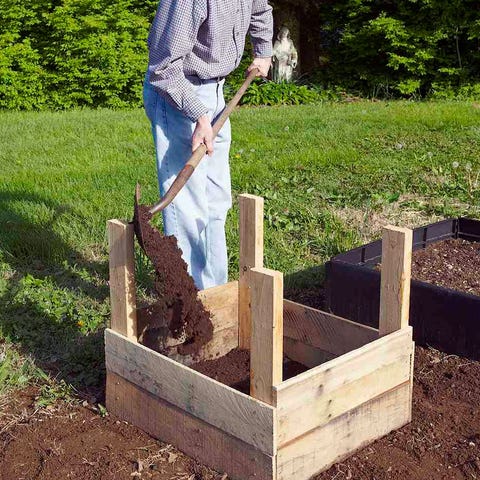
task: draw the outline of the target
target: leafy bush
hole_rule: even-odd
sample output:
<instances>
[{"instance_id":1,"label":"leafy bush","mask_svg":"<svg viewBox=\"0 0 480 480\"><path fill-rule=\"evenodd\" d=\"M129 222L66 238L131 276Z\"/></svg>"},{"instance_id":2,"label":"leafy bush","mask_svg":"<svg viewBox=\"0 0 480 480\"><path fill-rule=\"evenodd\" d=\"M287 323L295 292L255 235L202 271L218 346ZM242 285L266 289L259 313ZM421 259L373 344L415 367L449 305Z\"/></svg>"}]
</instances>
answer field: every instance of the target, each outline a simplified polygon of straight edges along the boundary
<instances>
[{"instance_id":1,"label":"leafy bush","mask_svg":"<svg viewBox=\"0 0 480 480\"><path fill-rule=\"evenodd\" d=\"M156 9L157 1L147 0L64 0L56 3L46 0L36 0L27 4L21 0L0 0L0 22L2 26L0 37L0 108L21 109L48 108L66 108L85 105L97 107L118 107L140 105L143 76L147 65L147 46L146 41L150 24Z\"/></svg>"},{"instance_id":2,"label":"leafy bush","mask_svg":"<svg viewBox=\"0 0 480 480\"><path fill-rule=\"evenodd\" d=\"M349 89L358 90L369 95L386 97L395 96L411 97L426 96L445 87L451 93L465 87L470 90L480 76L480 24L477 0L399 0L394 2L382 0L342 0L318 2L314 0L272 0L277 10L286 9L296 12L300 33L301 60L315 59L307 64L303 61L303 68L311 73L315 71L316 81L329 85L346 85Z\"/></svg>"}]
</instances>

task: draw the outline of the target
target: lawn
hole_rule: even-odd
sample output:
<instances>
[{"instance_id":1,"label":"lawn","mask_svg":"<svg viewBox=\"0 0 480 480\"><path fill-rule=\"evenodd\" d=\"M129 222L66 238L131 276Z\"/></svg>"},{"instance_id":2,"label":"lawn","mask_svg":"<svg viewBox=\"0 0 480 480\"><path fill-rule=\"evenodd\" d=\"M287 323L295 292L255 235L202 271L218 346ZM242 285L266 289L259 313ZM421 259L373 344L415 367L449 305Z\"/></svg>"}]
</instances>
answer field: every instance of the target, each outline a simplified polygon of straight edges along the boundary
<instances>
[{"instance_id":1,"label":"lawn","mask_svg":"<svg viewBox=\"0 0 480 480\"><path fill-rule=\"evenodd\" d=\"M45 383L44 371L58 379L45 390L44 401L70 391L62 380L80 390L98 387L103 377L102 328L109 317L105 223L108 218L131 218L134 186L138 180L142 185L146 203L153 203L157 198L154 152L148 123L142 111L83 110L45 113L0 113L0 222L0 391L39 379ZM359 102L355 103L328 103L311 106L242 109L234 114L231 158L233 193L249 192L266 197L266 266L285 271L287 289L323 281L322 264L331 256L379 235L381 226L389 222L413 227L437 218L460 215L479 216L480 110L472 103ZM229 217L227 229L232 279L236 277L238 211L235 205ZM145 271L145 260L138 254L138 267Z\"/></svg>"}]
</instances>

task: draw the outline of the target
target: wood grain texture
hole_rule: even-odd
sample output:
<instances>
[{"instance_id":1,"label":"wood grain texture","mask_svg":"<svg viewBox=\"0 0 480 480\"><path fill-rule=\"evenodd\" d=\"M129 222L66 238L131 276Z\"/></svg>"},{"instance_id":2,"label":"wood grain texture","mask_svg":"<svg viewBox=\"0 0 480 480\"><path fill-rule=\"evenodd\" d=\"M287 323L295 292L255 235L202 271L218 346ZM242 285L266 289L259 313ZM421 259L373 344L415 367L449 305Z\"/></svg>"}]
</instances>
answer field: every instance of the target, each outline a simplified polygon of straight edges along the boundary
<instances>
[{"instance_id":1,"label":"wood grain texture","mask_svg":"<svg viewBox=\"0 0 480 480\"><path fill-rule=\"evenodd\" d=\"M132 342L108 328L105 333L105 352L107 369L194 416L256 447L268 455L273 455L275 450L274 446L275 410L270 406L235 390L172 360L139 344Z\"/></svg>"},{"instance_id":2,"label":"wood grain texture","mask_svg":"<svg viewBox=\"0 0 480 480\"><path fill-rule=\"evenodd\" d=\"M109 243L109 278L111 310L111 328L121 334L133 340L137 340L136 294L135 279L134 248L134 232L133 225L119 220L111 220L107 223Z\"/></svg>"},{"instance_id":3,"label":"wood grain texture","mask_svg":"<svg viewBox=\"0 0 480 480\"><path fill-rule=\"evenodd\" d=\"M278 444L279 448L297 438L329 422L368 401L410 380L411 372L411 357L413 353L412 330L406 329L378 340L355 351L333 360L290 380L275 388L278 420Z\"/></svg>"},{"instance_id":4,"label":"wood grain texture","mask_svg":"<svg viewBox=\"0 0 480 480\"><path fill-rule=\"evenodd\" d=\"M284 353L287 358L302 364L309 368L314 368L336 357L335 356L318 348L312 346L295 339L289 338L284 335Z\"/></svg>"},{"instance_id":5,"label":"wood grain texture","mask_svg":"<svg viewBox=\"0 0 480 480\"><path fill-rule=\"evenodd\" d=\"M275 478L275 457L267 455L250 445L166 402L112 372L107 371L106 400L108 412L138 427L158 439L171 444L199 462L227 475L234 480L271 480Z\"/></svg>"},{"instance_id":6,"label":"wood grain texture","mask_svg":"<svg viewBox=\"0 0 480 480\"><path fill-rule=\"evenodd\" d=\"M295 339L330 353L337 356L346 353L369 343L377 339L379 335L378 330L336 316L332 314L314 309L288 300L284 300L284 335L289 338Z\"/></svg>"},{"instance_id":7,"label":"wood grain texture","mask_svg":"<svg viewBox=\"0 0 480 480\"><path fill-rule=\"evenodd\" d=\"M333 464L342 460L373 441L403 426L409 422L410 414L409 400L410 396L410 382L406 383L371 400L333 420L326 425L316 429L278 450L277 459L277 480L307 480L317 473L325 470Z\"/></svg>"},{"instance_id":8,"label":"wood grain texture","mask_svg":"<svg viewBox=\"0 0 480 480\"><path fill-rule=\"evenodd\" d=\"M379 329L380 336L383 336L405 327L409 324L411 269L413 235L412 230L393 226L387 226L384 230L382 242L382 257L381 280Z\"/></svg>"},{"instance_id":9,"label":"wood grain texture","mask_svg":"<svg viewBox=\"0 0 480 480\"><path fill-rule=\"evenodd\" d=\"M261 197L245 194L239 196L240 221L239 242L239 293L238 297L239 311L239 348L250 349L251 323L250 296L250 282L249 278L251 269L256 268L263 267L263 240L264 232L263 219L264 201Z\"/></svg>"},{"instance_id":10,"label":"wood grain texture","mask_svg":"<svg viewBox=\"0 0 480 480\"><path fill-rule=\"evenodd\" d=\"M250 270L251 294L251 334L250 357L250 395L269 404L273 404L273 392L272 387L282 382L283 357L283 273L263 268L256 268Z\"/></svg>"}]
</instances>

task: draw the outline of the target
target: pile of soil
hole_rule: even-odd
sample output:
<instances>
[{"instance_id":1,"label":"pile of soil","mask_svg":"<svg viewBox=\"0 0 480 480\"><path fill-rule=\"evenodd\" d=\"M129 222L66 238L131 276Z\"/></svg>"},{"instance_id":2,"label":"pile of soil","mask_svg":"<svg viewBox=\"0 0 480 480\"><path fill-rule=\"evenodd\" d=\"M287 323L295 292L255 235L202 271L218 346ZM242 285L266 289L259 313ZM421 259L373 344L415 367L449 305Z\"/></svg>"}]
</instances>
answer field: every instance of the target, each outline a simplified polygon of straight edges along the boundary
<instances>
[{"instance_id":1,"label":"pile of soil","mask_svg":"<svg viewBox=\"0 0 480 480\"><path fill-rule=\"evenodd\" d=\"M477 275L480 270L480 243L472 242L462 239L450 239L428 245L425 249L414 251L412 261L412 278L439 286L477 295L480 295L480 277Z\"/></svg>"},{"instance_id":2,"label":"pile of soil","mask_svg":"<svg viewBox=\"0 0 480 480\"><path fill-rule=\"evenodd\" d=\"M180 355L195 355L201 347L210 341L213 335L213 328L209 313L197 296L198 291L183 259L175 237L162 235L159 231L150 224L151 215L147 206L140 205L135 209L134 226L141 224L142 240L136 229L137 238L154 266L155 274L154 284L158 299L154 304L138 311L138 321L140 341L150 348L168 354L165 345L166 338L168 333L175 339L180 339L182 343L176 350Z\"/></svg>"},{"instance_id":3,"label":"pile of soil","mask_svg":"<svg viewBox=\"0 0 480 480\"><path fill-rule=\"evenodd\" d=\"M227 478L193 462L172 447L156 441L136 428L110 416L103 418L91 406L60 404L58 408L35 411L33 392L25 392L17 396L10 410L2 409L0 417L0 479L46 480L54 479L111 480L151 479L160 480L226 480ZM412 423L376 442L316 477L316 480L470 480L480 477L480 363L417 346L415 362ZM17 422L9 421L17 415Z\"/></svg>"},{"instance_id":4,"label":"pile of soil","mask_svg":"<svg viewBox=\"0 0 480 480\"><path fill-rule=\"evenodd\" d=\"M213 360L208 360L196 363L191 368L207 376L249 395L250 389L250 355L248 350L238 349L234 349L226 355ZM285 356L283 366L283 379L285 380L293 377L307 370L307 367L297 362L292 361Z\"/></svg>"}]
</instances>

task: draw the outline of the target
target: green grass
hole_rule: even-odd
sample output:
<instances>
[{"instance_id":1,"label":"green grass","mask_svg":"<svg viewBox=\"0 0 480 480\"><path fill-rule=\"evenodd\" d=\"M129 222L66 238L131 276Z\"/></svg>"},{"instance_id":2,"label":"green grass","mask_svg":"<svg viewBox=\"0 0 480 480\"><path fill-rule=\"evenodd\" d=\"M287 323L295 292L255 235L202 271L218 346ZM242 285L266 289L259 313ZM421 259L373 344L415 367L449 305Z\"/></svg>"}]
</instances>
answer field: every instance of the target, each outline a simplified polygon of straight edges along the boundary
<instances>
[{"instance_id":1,"label":"green grass","mask_svg":"<svg viewBox=\"0 0 480 480\"><path fill-rule=\"evenodd\" d=\"M361 102L352 104L328 103L313 106L242 109L234 114L231 157L233 193L247 192L262 195L266 200L266 266L286 272L288 287L308 282L322 283L322 263L332 255L358 245L378 232L378 225L389 221L419 225L431 218L454 215L478 215L480 194L476 184L480 167L480 111L470 103ZM148 123L142 111L83 110L53 113L0 113L0 128L0 337L17 346L15 351L30 355L37 366L79 388L97 387L102 381L102 329L109 315L105 223L108 218L131 218L134 184L142 183L144 200L152 204L157 198L154 152ZM228 219L227 230L232 279L236 277L238 242L238 211L235 205ZM22 365L12 361L9 371L21 372Z\"/></svg>"}]
</instances>

